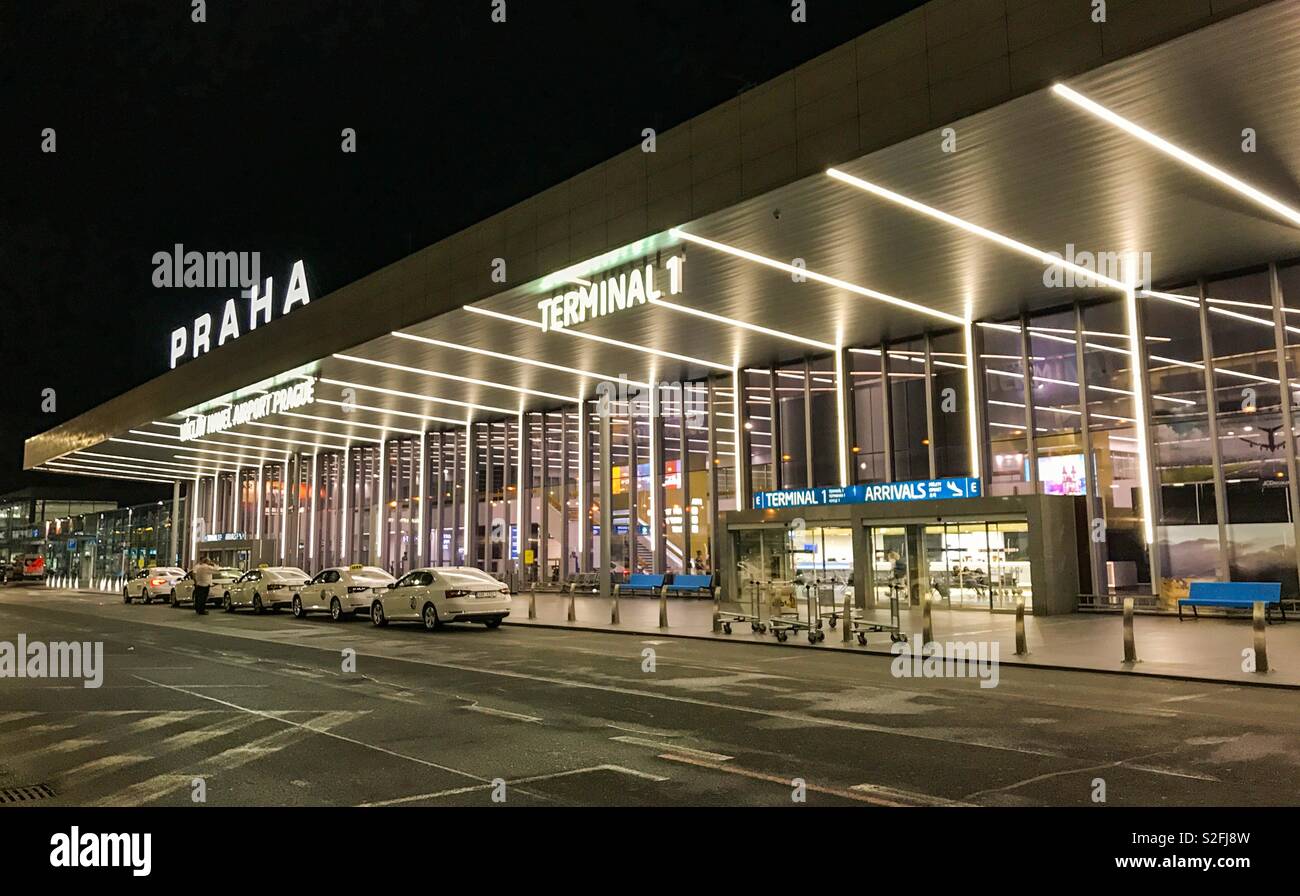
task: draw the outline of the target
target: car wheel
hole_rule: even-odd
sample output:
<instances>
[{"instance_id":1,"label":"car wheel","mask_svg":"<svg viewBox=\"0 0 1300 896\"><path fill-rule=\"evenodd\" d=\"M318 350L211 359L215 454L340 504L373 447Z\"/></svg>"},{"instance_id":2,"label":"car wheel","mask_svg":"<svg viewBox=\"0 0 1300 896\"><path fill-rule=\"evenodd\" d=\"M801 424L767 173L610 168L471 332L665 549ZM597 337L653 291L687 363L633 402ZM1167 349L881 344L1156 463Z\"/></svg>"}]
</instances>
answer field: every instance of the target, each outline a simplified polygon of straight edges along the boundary
<instances>
[{"instance_id":1,"label":"car wheel","mask_svg":"<svg viewBox=\"0 0 1300 896\"><path fill-rule=\"evenodd\" d=\"M124 587L123 592L124 605L125 604L129 605L132 601L129 591L127 591Z\"/></svg>"},{"instance_id":2,"label":"car wheel","mask_svg":"<svg viewBox=\"0 0 1300 896\"><path fill-rule=\"evenodd\" d=\"M261 615L265 613L265 609L260 595L255 593L253 600L253 607L255 614Z\"/></svg>"},{"instance_id":3,"label":"car wheel","mask_svg":"<svg viewBox=\"0 0 1300 896\"><path fill-rule=\"evenodd\" d=\"M142 588L141 597L141 601L146 604L152 604L152 596L146 588Z\"/></svg>"},{"instance_id":4,"label":"car wheel","mask_svg":"<svg viewBox=\"0 0 1300 896\"><path fill-rule=\"evenodd\" d=\"M371 620L373 625L377 627L382 627L387 625L388 621L385 616L381 602L376 601L372 604L371 613Z\"/></svg>"},{"instance_id":5,"label":"car wheel","mask_svg":"<svg viewBox=\"0 0 1300 896\"><path fill-rule=\"evenodd\" d=\"M223 595L222 603L223 611L227 613L232 613L234 609L233 603L230 595L227 593Z\"/></svg>"},{"instance_id":6,"label":"car wheel","mask_svg":"<svg viewBox=\"0 0 1300 896\"><path fill-rule=\"evenodd\" d=\"M342 620L343 616L341 605L339 598L335 597L331 599L330 609L330 613L332 621L339 622Z\"/></svg>"},{"instance_id":7,"label":"car wheel","mask_svg":"<svg viewBox=\"0 0 1300 896\"><path fill-rule=\"evenodd\" d=\"M489 629L495 629L500 627L502 623L502 618L495 618L485 621L485 626Z\"/></svg>"},{"instance_id":8,"label":"car wheel","mask_svg":"<svg viewBox=\"0 0 1300 896\"><path fill-rule=\"evenodd\" d=\"M300 596L295 594L292 600L292 615L296 618L300 619L304 618L306 614L303 608Z\"/></svg>"},{"instance_id":9,"label":"car wheel","mask_svg":"<svg viewBox=\"0 0 1300 896\"><path fill-rule=\"evenodd\" d=\"M178 600L174 589L170 592L169 599L170 606L174 608L178 608L179 606Z\"/></svg>"},{"instance_id":10,"label":"car wheel","mask_svg":"<svg viewBox=\"0 0 1300 896\"><path fill-rule=\"evenodd\" d=\"M436 609L432 603L426 603L423 609L422 618L424 626L427 631L433 631L441 626Z\"/></svg>"}]
</instances>

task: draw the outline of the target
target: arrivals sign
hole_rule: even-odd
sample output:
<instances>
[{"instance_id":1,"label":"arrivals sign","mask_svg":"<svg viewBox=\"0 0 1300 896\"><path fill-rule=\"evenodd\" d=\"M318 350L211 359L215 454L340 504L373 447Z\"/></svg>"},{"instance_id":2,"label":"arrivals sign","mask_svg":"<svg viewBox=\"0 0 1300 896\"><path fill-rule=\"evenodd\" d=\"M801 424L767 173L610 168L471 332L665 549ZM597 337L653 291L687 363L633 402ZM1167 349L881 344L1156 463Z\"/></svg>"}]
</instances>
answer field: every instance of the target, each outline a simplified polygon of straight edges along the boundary
<instances>
[{"instance_id":1,"label":"arrivals sign","mask_svg":"<svg viewBox=\"0 0 1300 896\"><path fill-rule=\"evenodd\" d=\"M843 487L822 487L760 492L754 496L754 509L778 509L848 504L915 501L979 497L981 493L979 479L967 477L888 483L861 484Z\"/></svg>"},{"instance_id":2,"label":"arrivals sign","mask_svg":"<svg viewBox=\"0 0 1300 896\"><path fill-rule=\"evenodd\" d=\"M629 271L608 275L596 281L574 280L574 288L537 303L543 331L566 328L594 319L633 308L663 298L665 286L669 295L677 295L683 292L683 276L684 255L673 255L661 264L655 261L636 266Z\"/></svg>"},{"instance_id":3,"label":"arrivals sign","mask_svg":"<svg viewBox=\"0 0 1300 896\"><path fill-rule=\"evenodd\" d=\"M308 379L237 403L205 415L198 415L188 418L180 427L180 441L185 442L221 432L227 429L255 421L271 415L295 409L313 403L315 381Z\"/></svg>"}]
</instances>

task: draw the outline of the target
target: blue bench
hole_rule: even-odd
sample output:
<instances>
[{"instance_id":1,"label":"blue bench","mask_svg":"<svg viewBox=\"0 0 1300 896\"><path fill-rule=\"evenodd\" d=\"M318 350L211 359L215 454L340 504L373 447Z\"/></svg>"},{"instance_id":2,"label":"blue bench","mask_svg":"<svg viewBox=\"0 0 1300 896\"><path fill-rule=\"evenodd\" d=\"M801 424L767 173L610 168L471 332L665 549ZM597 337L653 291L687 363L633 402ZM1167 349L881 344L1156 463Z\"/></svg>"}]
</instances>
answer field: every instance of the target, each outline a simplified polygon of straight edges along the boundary
<instances>
[{"instance_id":1,"label":"blue bench","mask_svg":"<svg viewBox=\"0 0 1300 896\"><path fill-rule=\"evenodd\" d=\"M665 583L665 575L643 574L630 574L626 582L620 586L620 593L645 592L657 594Z\"/></svg>"},{"instance_id":2,"label":"blue bench","mask_svg":"<svg viewBox=\"0 0 1300 896\"><path fill-rule=\"evenodd\" d=\"M668 586L668 592L678 594L693 593L698 595L711 597L713 593L713 577L709 575L674 575Z\"/></svg>"},{"instance_id":3,"label":"blue bench","mask_svg":"<svg viewBox=\"0 0 1300 896\"><path fill-rule=\"evenodd\" d=\"M1264 602L1266 619L1271 624L1271 610L1275 604L1281 615L1282 621L1286 622L1285 610L1281 602L1281 584L1264 582L1191 582L1188 598L1178 599L1179 619L1183 619L1183 606L1192 607L1194 618L1198 618L1197 607L1202 606L1235 609L1251 609L1256 602Z\"/></svg>"}]
</instances>

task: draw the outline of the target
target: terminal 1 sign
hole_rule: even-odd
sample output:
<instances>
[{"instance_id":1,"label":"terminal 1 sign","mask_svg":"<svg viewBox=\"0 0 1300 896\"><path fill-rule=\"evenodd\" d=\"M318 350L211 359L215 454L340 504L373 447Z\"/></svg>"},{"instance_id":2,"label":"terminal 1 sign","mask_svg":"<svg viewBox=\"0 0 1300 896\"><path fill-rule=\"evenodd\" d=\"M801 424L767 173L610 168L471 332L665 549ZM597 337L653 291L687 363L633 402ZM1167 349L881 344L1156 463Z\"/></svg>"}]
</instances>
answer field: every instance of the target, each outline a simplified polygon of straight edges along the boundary
<instances>
[{"instance_id":1,"label":"terminal 1 sign","mask_svg":"<svg viewBox=\"0 0 1300 896\"><path fill-rule=\"evenodd\" d=\"M664 294L662 287L666 286L668 295L677 295L683 292L683 274L684 256L675 254L662 263L649 262L622 273L606 276L596 281L575 280L574 288L537 303L543 332L567 328L583 322L626 310L660 299ZM666 285L661 267L667 271Z\"/></svg>"},{"instance_id":2,"label":"terminal 1 sign","mask_svg":"<svg viewBox=\"0 0 1300 896\"><path fill-rule=\"evenodd\" d=\"M821 487L760 492L754 495L754 508L762 510L865 503L902 502L979 497L981 493L979 479L967 477L948 478L889 483L862 484L840 487Z\"/></svg>"}]
</instances>

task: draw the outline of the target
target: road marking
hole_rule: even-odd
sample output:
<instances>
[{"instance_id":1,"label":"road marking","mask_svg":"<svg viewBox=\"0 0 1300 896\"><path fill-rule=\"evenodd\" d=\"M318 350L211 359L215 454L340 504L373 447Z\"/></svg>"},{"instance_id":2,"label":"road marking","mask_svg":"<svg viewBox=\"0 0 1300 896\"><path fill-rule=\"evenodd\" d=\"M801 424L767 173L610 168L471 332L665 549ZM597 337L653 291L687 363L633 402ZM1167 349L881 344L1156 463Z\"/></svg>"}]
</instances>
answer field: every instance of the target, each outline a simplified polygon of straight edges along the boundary
<instances>
[{"instance_id":1,"label":"road marking","mask_svg":"<svg viewBox=\"0 0 1300 896\"><path fill-rule=\"evenodd\" d=\"M504 782L507 787L533 783L600 771L611 771L659 783L671 780L667 777L653 774L613 764L602 764L596 766L526 777ZM363 803L359 807L379 807L396 805L489 789L497 785L493 782L482 784L380 801Z\"/></svg>"},{"instance_id":2,"label":"road marking","mask_svg":"<svg viewBox=\"0 0 1300 896\"><path fill-rule=\"evenodd\" d=\"M40 712L11 712L0 715L0 724L4 724L13 721L18 721L40 715Z\"/></svg>"},{"instance_id":3,"label":"road marking","mask_svg":"<svg viewBox=\"0 0 1300 896\"><path fill-rule=\"evenodd\" d=\"M529 723L540 723L544 720L539 717L483 706L475 703L471 705L459 707L460 709L498 717L506 718Z\"/></svg>"},{"instance_id":4,"label":"road marking","mask_svg":"<svg viewBox=\"0 0 1300 896\"><path fill-rule=\"evenodd\" d=\"M269 712L249 708L208 695L174 686L156 682L137 675L136 678L156 686L213 702L254 715L274 720L291 726L335 739L401 759L482 782L487 780L472 773L405 754L329 731L322 731Z\"/></svg>"},{"instance_id":5,"label":"road marking","mask_svg":"<svg viewBox=\"0 0 1300 896\"><path fill-rule=\"evenodd\" d=\"M678 762L771 783L778 784L786 788L793 788L793 779L732 765L727 765L682 755L678 753L664 753L657 757L661 759ZM909 804L863 792L808 783L804 787L809 791L884 807L907 808Z\"/></svg>"},{"instance_id":6,"label":"road marking","mask_svg":"<svg viewBox=\"0 0 1300 896\"><path fill-rule=\"evenodd\" d=\"M852 786L850 790L874 794L889 799L907 800L927 806L946 807L974 807L975 804L910 791L906 791L875 784L865 783Z\"/></svg>"},{"instance_id":7,"label":"road marking","mask_svg":"<svg viewBox=\"0 0 1300 896\"><path fill-rule=\"evenodd\" d=\"M668 750L678 755L688 756L714 762L725 762L734 759L734 757L726 755L638 737L625 735L610 737L611 740L622 743L646 747L657 750Z\"/></svg>"},{"instance_id":8,"label":"road marking","mask_svg":"<svg viewBox=\"0 0 1300 896\"><path fill-rule=\"evenodd\" d=\"M58 743L46 746L42 748L42 752L53 753L71 752L106 743L106 741L97 739L85 738L78 738L65 740Z\"/></svg>"},{"instance_id":9,"label":"road marking","mask_svg":"<svg viewBox=\"0 0 1300 896\"><path fill-rule=\"evenodd\" d=\"M1220 694L1234 692L1240 689L1234 687L1232 688L1226 688L1218 692L1204 692L1165 698L1158 702L1165 703L1180 702L1200 699L1205 697L1216 696Z\"/></svg>"}]
</instances>

